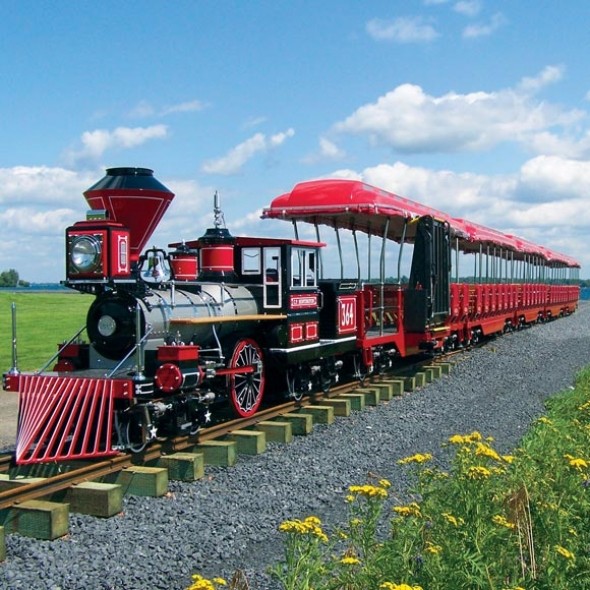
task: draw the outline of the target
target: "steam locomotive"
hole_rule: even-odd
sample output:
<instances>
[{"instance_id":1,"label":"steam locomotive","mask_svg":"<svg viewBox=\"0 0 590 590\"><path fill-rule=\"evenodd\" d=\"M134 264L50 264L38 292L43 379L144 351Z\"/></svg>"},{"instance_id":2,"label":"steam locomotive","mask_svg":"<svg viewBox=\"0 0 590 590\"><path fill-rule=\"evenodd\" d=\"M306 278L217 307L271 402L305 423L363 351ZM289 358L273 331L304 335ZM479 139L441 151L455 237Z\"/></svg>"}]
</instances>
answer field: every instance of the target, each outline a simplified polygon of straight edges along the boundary
<instances>
[{"instance_id":1,"label":"steam locomotive","mask_svg":"<svg viewBox=\"0 0 590 590\"><path fill-rule=\"evenodd\" d=\"M515 329L575 311L580 289L575 285L579 265L575 260L521 239L474 224L357 181L323 180L300 183L289 193L275 198L263 212L263 218L291 220L296 233L293 239L234 236L226 229L217 194L214 200L214 223L199 239L170 244L168 250L144 247L175 196L145 168L113 168L84 194L90 208L86 219L66 229L66 287L94 295L84 328L60 347L45 371L21 373L13 350L13 366L3 376L5 389L20 393L16 457L17 464L109 457L123 450L139 451L154 440L181 434L193 435L217 413L251 417L270 394L298 399L314 390L327 390L341 378L358 378L387 369L397 357L436 352L470 344L482 336ZM335 228L341 276L326 279L320 225ZM468 282L459 277L459 260L468 254L474 258L473 274ZM362 278L358 232L367 237L368 274ZM317 239L299 239L299 221L314 225ZM377 276L371 277L372 237L379 238ZM400 267L409 250L411 261L409 280L403 282ZM397 259L387 251L391 245L398 247ZM397 266L397 278L390 277Z\"/></svg>"}]
</instances>

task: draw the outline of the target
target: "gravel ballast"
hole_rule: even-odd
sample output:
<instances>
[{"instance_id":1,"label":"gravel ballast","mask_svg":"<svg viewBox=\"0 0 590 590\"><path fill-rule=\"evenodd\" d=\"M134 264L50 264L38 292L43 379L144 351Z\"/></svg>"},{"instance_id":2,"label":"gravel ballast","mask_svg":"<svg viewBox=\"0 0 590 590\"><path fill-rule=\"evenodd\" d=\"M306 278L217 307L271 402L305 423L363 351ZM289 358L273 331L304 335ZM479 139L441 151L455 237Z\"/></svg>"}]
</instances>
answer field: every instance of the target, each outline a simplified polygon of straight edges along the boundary
<instances>
[{"instance_id":1,"label":"gravel ballast","mask_svg":"<svg viewBox=\"0 0 590 590\"><path fill-rule=\"evenodd\" d=\"M276 527L285 519L316 515L329 526L345 521L344 494L349 485L366 483L369 471L391 480L393 494L402 498L407 492L406 470L395 463L398 459L417 452L440 454L440 446L451 434L478 430L485 436L494 436L496 449L506 453L515 447L533 420L543 413L546 398L571 386L578 370L590 364L590 303L582 302L578 311L569 317L492 340L481 348L460 355L449 376L445 376L419 390L344 418L337 418L332 426L315 426L312 434L286 445L270 444L266 454L240 458L236 466L228 469L207 467L204 479L191 483L170 482L170 493L160 500L126 496L123 513L107 520L71 514L69 535L52 543L14 535L6 535L7 558L0 566L0 588L13 590L146 589L178 590L189 586L191 573L229 578L238 567L245 571L251 590L270 590L278 587L265 574L266 568L282 557L282 541Z\"/></svg>"}]
</instances>

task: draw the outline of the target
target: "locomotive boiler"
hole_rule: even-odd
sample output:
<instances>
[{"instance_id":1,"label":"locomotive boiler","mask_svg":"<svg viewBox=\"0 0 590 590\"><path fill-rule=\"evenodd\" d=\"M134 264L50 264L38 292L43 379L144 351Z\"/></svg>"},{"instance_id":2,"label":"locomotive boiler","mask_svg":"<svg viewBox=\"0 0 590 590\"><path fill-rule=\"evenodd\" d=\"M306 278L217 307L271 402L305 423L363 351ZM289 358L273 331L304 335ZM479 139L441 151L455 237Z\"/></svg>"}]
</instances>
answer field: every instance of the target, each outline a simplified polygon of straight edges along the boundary
<instances>
[{"instance_id":1,"label":"locomotive boiler","mask_svg":"<svg viewBox=\"0 0 590 590\"><path fill-rule=\"evenodd\" d=\"M358 379L387 370L397 358L440 352L472 344L482 338L575 312L579 296L576 260L524 240L460 219L358 181L336 179L302 182L264 208L262 218L289 220L296 231L293 238L234 236L226 229L217 195L214 199L214 221L199 239L169 244L167 250L144 247L175 196L145 168L113 168L84 194L90 208L86 219L66 228L66 287L94 296L84 327L38 372L20 372L15 351L12 368L3 376L5 389L20 393L16 459L19 464L107 457L124 450L139 451L152 441L178 435L194 435L215 416L252 417L270 395L299 399L312 391L326 391L342 378ZM322 252L327 244L320 239L320 225L335 229L340 272L329 278ZM298 222L314 225L316 240L300 239ZM358 233L368 237L366 274L362 266ZM459 271L461 256L473 256L472 275ZM408 279L402 276L401 267L403 259L411 259ZM370 241L372 236L382 241L377 254ZM387 250L397 246L397 257Z\"/></svg>"}]
</instances>

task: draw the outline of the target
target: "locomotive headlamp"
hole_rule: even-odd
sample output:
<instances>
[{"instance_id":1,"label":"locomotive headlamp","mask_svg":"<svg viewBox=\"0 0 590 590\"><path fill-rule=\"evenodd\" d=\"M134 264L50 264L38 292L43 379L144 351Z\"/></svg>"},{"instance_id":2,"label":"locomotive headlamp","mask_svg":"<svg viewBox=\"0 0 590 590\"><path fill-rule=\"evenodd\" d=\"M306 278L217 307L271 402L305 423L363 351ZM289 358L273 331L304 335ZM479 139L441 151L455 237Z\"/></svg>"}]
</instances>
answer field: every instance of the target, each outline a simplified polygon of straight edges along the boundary
<instances>
[{"instance_id":1,"label":"locomotive headlamp","mask_svg":"<svg viewBox=\"0 0 590 590\"><path fill-rule=\"evenodd\" d=\"M104 315L99 318L97 325L97 328L100 334L104 337L110 337L115 333L116 329L116 321L112 316L108 315Z\"/></svg>"},{"instance_id":2,"label":"locomotive headlamp","mask_svg":"<svg viewBox=\"0 0 590 590\"><path fill-rule=\"evenodd\" d=\"M70 254L70 261L73 268L80 273L89 273L97 270L101 263L102 257L101 258L102 247L100 239L95 236L89 235L84 235L75 238L71 245Z\"/></svg>"}]
</instances>

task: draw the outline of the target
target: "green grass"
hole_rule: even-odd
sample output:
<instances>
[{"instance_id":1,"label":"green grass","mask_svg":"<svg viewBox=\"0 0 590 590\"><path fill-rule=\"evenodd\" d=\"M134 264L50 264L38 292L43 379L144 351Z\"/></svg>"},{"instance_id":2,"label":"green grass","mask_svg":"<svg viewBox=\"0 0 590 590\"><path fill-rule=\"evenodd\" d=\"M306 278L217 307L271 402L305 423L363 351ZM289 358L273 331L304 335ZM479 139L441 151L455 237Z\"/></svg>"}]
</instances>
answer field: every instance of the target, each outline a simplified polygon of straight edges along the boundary
<instances>
[{"instance_id":1,"label":"green grass","mask_svg":"<svg viewBox=\"0 0 590 590\"><path fill-rule=\"evenodd\" d=\"M11 309L12 303L16 304L18 365L20 370L34 370L43 366L57 350L57 345L70 339L85 323L87 310L95 297L72 292L5 291L0 289L0 374L12 367L12 328Z\"/></svg>"}]
</instances>

